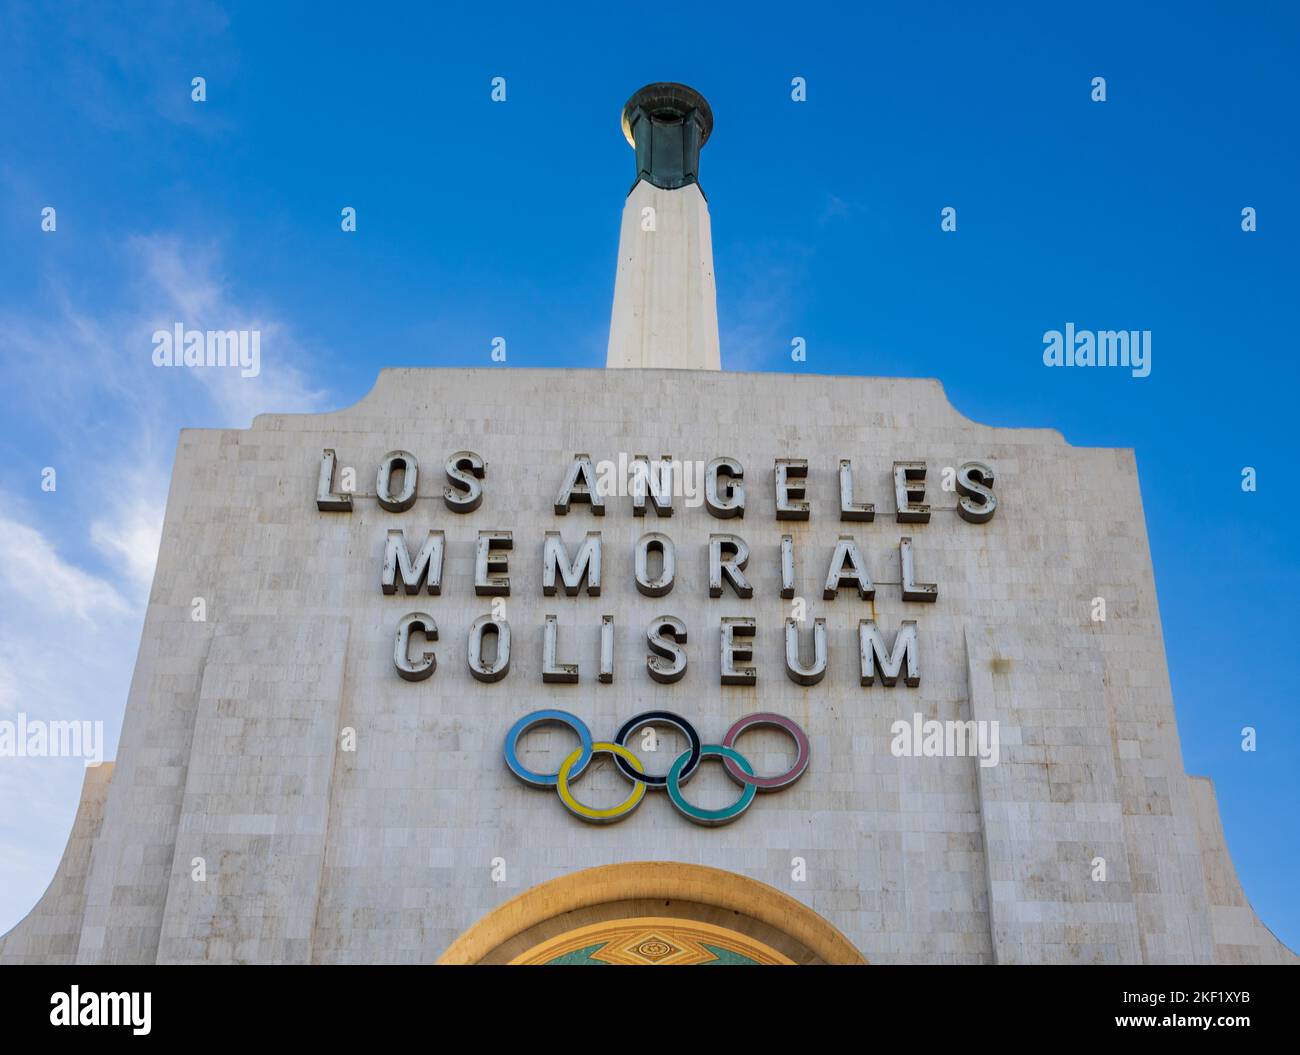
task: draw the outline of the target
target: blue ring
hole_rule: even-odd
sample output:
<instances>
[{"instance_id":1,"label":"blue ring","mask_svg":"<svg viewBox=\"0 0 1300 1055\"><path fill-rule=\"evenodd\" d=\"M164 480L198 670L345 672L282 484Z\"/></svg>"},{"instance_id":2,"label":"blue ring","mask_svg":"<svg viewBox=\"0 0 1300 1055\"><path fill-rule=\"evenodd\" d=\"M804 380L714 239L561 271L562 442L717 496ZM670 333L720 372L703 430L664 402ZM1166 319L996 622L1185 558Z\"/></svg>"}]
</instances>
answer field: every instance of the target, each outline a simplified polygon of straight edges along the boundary
<instances>
[{"instance_id":1,"label":"blue ring","mask_svg":"<svg viewBox=\"0 0 1300 1055\"><path fill-rule=\"evenodd\" d=\"M505 761L510 770L524 782L536 787L553 788L557 786L558 773L544 774L532 771L523 766L517 756L516 749L518 740L522 735L536 726L546 724L567 726L575 732L579 738L582 752L577 763L570 769L569 778L574 779L583 771L593 756L593 740L589 729L583 721L569 712L548 709L535 711L519 719L506 734L504 746Z\"/></svg>"}]
</instances>

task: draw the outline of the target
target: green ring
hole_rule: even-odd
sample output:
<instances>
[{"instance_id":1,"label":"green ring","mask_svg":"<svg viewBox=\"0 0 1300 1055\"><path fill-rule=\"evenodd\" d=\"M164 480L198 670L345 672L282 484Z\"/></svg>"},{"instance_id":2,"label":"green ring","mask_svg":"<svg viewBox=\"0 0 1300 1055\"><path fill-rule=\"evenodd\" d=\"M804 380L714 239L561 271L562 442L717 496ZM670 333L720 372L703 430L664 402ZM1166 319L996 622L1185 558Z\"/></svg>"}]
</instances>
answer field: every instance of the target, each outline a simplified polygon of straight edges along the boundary
<instances>
[{"instance_id":1,"label":"green ring","mask_svg":"<svg viewBox=\"0 0 1300 1055\"><path fill-rule=\"evenodd\" d=\"M732 822L748 808L754 799L757 789L753 784L745 785L740 798L729 806L714 810L703 809L686 801L680 789L679 780L681 772L691 758L693 752L686 750L674 761L667 774L665 786L670 800L676 809L693 822L706 826L717 826ZM700 746L700 763L711 757L724 758L732 761L746 774L752 777L754 772L749 762L735 749L721 745L712 744Z\"/></svg>"}]
</instances>

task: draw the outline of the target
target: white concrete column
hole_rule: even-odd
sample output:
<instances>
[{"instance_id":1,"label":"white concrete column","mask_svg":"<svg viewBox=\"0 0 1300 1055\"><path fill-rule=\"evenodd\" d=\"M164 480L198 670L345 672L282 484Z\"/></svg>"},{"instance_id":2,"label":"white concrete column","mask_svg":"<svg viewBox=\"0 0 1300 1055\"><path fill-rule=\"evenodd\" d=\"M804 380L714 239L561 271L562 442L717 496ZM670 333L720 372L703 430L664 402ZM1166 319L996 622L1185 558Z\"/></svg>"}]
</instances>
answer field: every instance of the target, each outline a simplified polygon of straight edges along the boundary
<instances>
[{"instance_id":1,"label":"white concrete column","mask_svg":"<svg viewBox=\"0 0 1300 1055\"><path fill-rule=\"evenodd\" d=\"M622 218L614 299L607 356L607 367L648 367L720 370L720 354L710 221L707 203L696 183L673 190L659 188L643 178L628 195Z\"/></svg>"}]
</instances>

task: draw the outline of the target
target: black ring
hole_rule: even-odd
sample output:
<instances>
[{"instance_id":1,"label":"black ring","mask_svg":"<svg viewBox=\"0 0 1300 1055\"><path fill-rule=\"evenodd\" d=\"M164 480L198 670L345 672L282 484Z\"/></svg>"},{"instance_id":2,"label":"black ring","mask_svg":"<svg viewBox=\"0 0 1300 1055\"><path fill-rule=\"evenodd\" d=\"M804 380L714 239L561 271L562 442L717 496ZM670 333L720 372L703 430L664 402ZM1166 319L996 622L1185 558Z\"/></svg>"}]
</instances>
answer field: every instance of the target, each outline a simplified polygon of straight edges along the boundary
<instances>
[{"instance_id":1,"label":"black ring","mask_svg":"<svg viewBox=\"0 0 1300 1055\"><path fill-rule=\"evenodd\" d=\"M690 756L679 777L680 782L685 782L699 766L701 759L701 740L694 726L684 718L672 712L664 711L648 711L637 715L625 722L613 741L623 747L627 747L626 740L635 729L648 725L667 725L675 728L688 739ZM615 755L615 763L625 776L634 781L641 781L651 788L666 788L667 774L657 775L636 772L626 759Z\"/></svg>"}]
</instances>

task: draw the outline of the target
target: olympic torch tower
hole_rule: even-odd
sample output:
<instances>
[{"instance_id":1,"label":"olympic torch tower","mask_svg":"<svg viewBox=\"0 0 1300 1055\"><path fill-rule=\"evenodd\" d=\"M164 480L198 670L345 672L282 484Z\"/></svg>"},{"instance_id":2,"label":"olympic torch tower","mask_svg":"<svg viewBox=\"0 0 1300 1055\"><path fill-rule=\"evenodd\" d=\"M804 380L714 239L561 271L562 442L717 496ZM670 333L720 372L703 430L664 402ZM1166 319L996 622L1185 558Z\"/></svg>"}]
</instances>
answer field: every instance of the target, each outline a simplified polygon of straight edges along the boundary
<instances>
[{"instance_id":1,"label":"olympic torch tower","mask_svg":"<svg viewBox=\"0 0 1300 1055\"><path fill-rule=\"evenodd\" d=\"M709 207L698 180L700 152L712 133L713 116L706 99L684 84L656 83L638 90L623 108L622 125L625 136L635 150L637 173L622 213L614 300L607 355L607 367L647 367L720 370L720 353Z\"/></svg>"}]
</instances>

